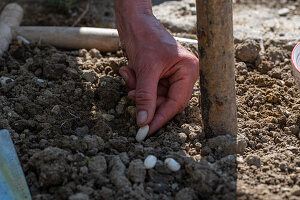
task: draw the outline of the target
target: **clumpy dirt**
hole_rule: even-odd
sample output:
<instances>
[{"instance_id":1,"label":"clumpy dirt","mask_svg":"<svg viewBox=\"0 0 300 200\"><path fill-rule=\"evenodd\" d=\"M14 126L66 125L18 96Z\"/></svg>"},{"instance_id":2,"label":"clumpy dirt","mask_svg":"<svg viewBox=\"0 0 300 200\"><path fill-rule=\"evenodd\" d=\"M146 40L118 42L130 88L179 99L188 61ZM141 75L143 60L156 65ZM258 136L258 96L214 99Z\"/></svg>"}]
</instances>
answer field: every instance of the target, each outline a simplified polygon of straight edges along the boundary
<instances>
[{"instance_id":1,"label":"clumpy dirt","mask_svg":"<svg viewBox=\"0 0 300 200\"><path fill-rule=\"evenodd\" d=\"M47 200L124 199L240 199L300 199L300 137L299 133L300 117L300 94L295 85L290 69L290 46L283 42L269 41L262 43L250 40L236 42L236 86L238 109L239 132L237 137L225 135L207 139L202 129L201 111L198 99L200 95L198 82L195 86L193 95L185 110L173 119L154 136L141 143L135 142L135 136L138 129L135 122L135 104L127 98L128 90L118 72L119 68L128 63L122 52L104 53L95 49L67 51L48 46L34 44L26 45L15 42L10 46L10 50L0 59L0 78L5 76L8 80L0 84L0 129L6 128L10 131L33 198L37 200ZM181 171L172 172L164 166L163 160L168 157L172 157L181 164ZM154 169L146 170L142 162L149 154L154 155L159 159ZM195 46L186 46L197 55Z\"/></svg>"}]
</instances>

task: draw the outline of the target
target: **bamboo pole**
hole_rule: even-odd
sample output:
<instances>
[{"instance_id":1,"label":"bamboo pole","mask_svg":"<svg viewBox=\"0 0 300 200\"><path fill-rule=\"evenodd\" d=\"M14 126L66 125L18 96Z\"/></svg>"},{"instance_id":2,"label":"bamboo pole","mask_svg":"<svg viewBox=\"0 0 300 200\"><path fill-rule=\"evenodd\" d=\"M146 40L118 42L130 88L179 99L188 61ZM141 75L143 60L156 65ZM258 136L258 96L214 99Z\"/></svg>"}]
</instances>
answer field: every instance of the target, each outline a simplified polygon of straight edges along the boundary
<instances>
[{"instance_id":1,"label":"bamboo pole","mask_svg":"<svg viewBox=\"0 0 300 200\"><path fill-rule=\"evenodd\" d=\"M40 27L22 26L20 27L16 27L12 29L13 37L22 36L31 42L39 42L52 45L56 47L72 49L78 49L82 48L89 49L96 48L102 51L106 52L113 51L117 51L119 47L119 38L117 30L113 29L98 28L82 27L45 27L47 26Z\"/></svg>"},{"instance_id":2,"label":"bamboo pole","mask_svg":"<svg viewBox=\"0 0 300 200\"><path fill-rule=\"evenodd\" d=\"M203 123L205 132L208 137L227 134L233 135L237 135L237 125L236 102L235 86L234 65L233 36L232 4L232 0L197 0L197 31L199 44L199 53L201 97L201 103Z\"/></svg>"}]
</instances>

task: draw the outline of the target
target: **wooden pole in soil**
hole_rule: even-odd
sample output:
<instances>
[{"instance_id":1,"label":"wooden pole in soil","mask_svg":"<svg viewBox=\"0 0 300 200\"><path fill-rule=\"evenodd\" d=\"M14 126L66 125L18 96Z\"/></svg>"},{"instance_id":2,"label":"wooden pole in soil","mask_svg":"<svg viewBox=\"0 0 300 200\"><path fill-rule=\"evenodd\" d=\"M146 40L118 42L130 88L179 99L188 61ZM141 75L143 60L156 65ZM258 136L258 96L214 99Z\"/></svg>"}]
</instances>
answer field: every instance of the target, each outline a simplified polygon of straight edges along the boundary
<instances>
[{"instance_id":1,"label":"wooden pole in soil","mask_svg":"<svg viewBox=\"0 0 300 200\"><path fill-rule=\"evenodd\" d=\"M203 117L204 128L205 134L209 137L226 134L235 135L237 134L237 119L235 86L234 65L233 36L232 2L233 0L197 0L197 30L199 45L199 53L201 97L202 119Z\"/></svg>"}]
</instances>

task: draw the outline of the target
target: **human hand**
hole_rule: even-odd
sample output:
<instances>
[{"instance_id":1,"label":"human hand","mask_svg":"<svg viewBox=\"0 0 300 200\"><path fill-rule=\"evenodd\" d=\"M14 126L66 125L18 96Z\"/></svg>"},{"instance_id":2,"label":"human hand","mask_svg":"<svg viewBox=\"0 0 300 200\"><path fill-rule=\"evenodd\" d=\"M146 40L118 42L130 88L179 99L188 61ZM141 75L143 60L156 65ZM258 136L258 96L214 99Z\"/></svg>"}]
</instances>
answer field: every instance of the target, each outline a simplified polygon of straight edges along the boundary
<instances>
[{"instance_id":1,"label":"human hand","mask_svg":"<svg viewBox=\"0 0 300 200\"><path fill-rule=\"evenodd\" d=\"M177 114L183 111L192 94L193 87L199 75L198 64L198 60L194 55L179 44L175 40L165 29L152 14L152 11L149 9L137 15L134 21L129 21L123 18L118 18L117 12L117 25L123 49L125 50L129 60L129 65L121 68L120 73L127 85L131 90L127 96L136 101L137 119L138 126L142 127L146 125L150 126L148 135L152 134L164 125Z\"/></svg>"}]
</instances>

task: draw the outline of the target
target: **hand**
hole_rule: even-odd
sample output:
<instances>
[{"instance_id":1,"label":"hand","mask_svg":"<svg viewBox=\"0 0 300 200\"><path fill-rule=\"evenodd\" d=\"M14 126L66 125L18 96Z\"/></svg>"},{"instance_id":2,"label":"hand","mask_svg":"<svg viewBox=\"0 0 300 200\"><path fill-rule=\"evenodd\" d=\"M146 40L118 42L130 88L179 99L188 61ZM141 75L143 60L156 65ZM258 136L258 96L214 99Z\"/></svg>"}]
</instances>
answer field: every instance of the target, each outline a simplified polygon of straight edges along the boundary
<instances>
[{"instance_id":1,"label":"hand","mask_svg":"<svg viewBox=\"0 0 300 200\"><path fill-rule=\"evenodd\" d=\"M174 39L165 29L152 14L152 11L148 9L136 16L135 21L129 21L124 18L120 19L117 14L117 24L122 46L125 50L129 60L129 66L121 67L120 73L127 85L131 90L127 96L136 101L137 119L137 124L141 127L147 125L151 126L148 135L152 134L164 125L177 114L183 111L191 96L193 91L193 87L199 75L198 60L193 54L184 48L178 43Z\"/></svg>"}]
</instances>

